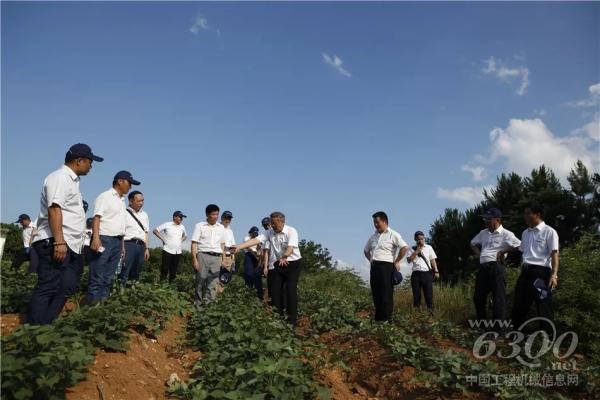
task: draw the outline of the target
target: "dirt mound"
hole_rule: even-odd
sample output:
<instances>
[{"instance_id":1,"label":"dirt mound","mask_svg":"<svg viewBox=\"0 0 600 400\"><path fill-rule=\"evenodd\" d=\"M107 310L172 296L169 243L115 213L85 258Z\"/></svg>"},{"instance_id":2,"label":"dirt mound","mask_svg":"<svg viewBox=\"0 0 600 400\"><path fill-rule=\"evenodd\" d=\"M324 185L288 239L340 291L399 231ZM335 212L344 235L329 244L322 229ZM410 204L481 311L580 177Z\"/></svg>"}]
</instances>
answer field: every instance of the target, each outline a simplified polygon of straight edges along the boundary
<instances>
[{"instance_id":1,"label":"dirt mound","mask_svg":"<svg viewBox=\"0 0 600 400\"><path fill-rule=\"evenodd\" d=\"M479 398L478 394L465 395L460 393L446 394L442 396L438 393L432 392L427 383L416 379L417 371L412 366L404 365L393 356L378 342L372 338L348 335L340 336L334 330L323 334L319 337L318 342L325 345L328 353L332 348L342 354L347 368L343 368L335 364L329 364L317 372L317 378L320 382L329 387L333 400L384 399L394 400L415 399L440 399Z\"/></svg>"},{"instance_id":2,"label":"dirt mound","mask_svg":"<svg viewBox=\"0 0 600 400\"><path fill-rule=\"evenodd\" d=\"M185 318L175 317L160 336L156 339L150 339L135 332L130 334L129 347L127 353L109 353L102 351L96 353L95 360L88 373L87 379L69 390L66 395L67 400L79 400L118 399L155 400L169 398L165 392L169 378L174 373L183 381L187 380L194 364L199 359L200 354L182 348L178 343L185 332Z\"/></svg>"},{"instance_id":3,"label":"dirt mound","mask_svg":"<svg viewBox=\"0 0 600 400\"><path fill-rule=\"evenodd\" d=\"M25 319L25 314L0 314L0 332L1 336L8 336L24 323Z\"/></svg>"}]
</instances>

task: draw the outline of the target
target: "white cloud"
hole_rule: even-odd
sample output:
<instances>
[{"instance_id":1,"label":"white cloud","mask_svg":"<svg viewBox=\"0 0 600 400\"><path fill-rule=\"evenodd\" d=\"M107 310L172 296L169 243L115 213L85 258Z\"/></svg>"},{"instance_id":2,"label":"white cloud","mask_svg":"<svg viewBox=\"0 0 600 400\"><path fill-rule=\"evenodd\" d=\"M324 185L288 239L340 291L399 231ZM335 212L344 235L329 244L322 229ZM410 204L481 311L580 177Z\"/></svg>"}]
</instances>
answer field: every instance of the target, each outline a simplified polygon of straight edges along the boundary
<instances>
[{"instance_id":1,"label":"white cloud","mask_svg":"<svg viewBox=\"0 0 600 400\"><path fill-rule=\"evenodd\" d=\"M207 31L208 30L210 29L206 18L199 14L194 21L193 25L189 28L189 30L192 34L197 35L203 30Z\"/></svg>"},{"instance_id":2,"label":"white cloud","mask_svg":"<svg viewBox=\"0 0 600 400\"><path fill-rule=\"evenodd\" d=\"M468 172L472 174L472 179L476 181L480 181L484 179L487 175L487 171L485 167L481 166L477 166L469 164L466 164L461 167L462 172L463 171Z\"/></svg>"},{"instance_id":3,"label":"white cloud","mask_svg":"<svg viewBox=\"0 0 600 400\"><path fill-rule=\"evenodd\" d=\"M596 114L593 121L588 123L582 127L574 130L572 133L574 135L584 134L588 136L592 139L596 141L600 141L600 114Z\"/></svg>"},{"instance_id":4,"label":"white cloud","mask_svg":"<svg viewBox=\"0 0 600 400\"><path fill-rule=\"evenodd\" d=\"M584 164L593 170L598 171L600 162L598 155L598 144L589 137L581 135L576 132L570 136L558 137L548 129L541 119L511 119L506 128L495 128L490 133L490 162L501 160L505 163L503 170L513 171L521 175L529 175L532 169L537 168L543 164L551 168L563 182L577 160L581 160ZM594 133L593 127L588 129L586 125L581 131L590 134Z\"/></svg>"},{"instance_id":5,"label":"white cloud","mask_svg":"<svg viewBox=\"0 0 600 400\"><path fill-rule=\"evenodd\" d=\"M452 189L448 189L439 187L437 190L437 198L449 200L456 202L464 203L469 206L472 206L484 199L483 193L484 189L490 189L490 186L482 186L476 187L468 186L465 186Z\"/></svg>"},{"instance_id":6,"label":"white cloud","mask_svg":"<svg viewBox=\"0 0 600 400\"><path fill-rule=\"evenodd\" d=\"M529 69L523 66L511 67L506 66L502 61L495 58L495 57L491 57L485 61L486 66L482 70L483 73L487 75L492 75L505 82L511 83L516 79L520 79L520 84L516 92L518 95L522 96L526 93L530 83L529 80Z\"/></svg>"},{"instance_id":7,"label":"white cloud","mask_svg":"<svg viewBox=\"0 0 600 400\"><path fill-rule=\"evenodd\" d=\"M600 82L592 85L588 87L589 97L585 99L572 102L566 103L572 107L592 107L600 105Z\"/></svg>"},{"instance_id":8,"label":"white cloud","mask_svg":"<svg viewBox=\"0 0 600 400\"><path fill-rule=\"evenodd\" d=\"M343 67L343 60L336 55L333 55L333 57L326 53L322 53L322 56L325 63L335 69L340 74L349 78L352 76L350 72Z\"/></svg>"}]
</instances>

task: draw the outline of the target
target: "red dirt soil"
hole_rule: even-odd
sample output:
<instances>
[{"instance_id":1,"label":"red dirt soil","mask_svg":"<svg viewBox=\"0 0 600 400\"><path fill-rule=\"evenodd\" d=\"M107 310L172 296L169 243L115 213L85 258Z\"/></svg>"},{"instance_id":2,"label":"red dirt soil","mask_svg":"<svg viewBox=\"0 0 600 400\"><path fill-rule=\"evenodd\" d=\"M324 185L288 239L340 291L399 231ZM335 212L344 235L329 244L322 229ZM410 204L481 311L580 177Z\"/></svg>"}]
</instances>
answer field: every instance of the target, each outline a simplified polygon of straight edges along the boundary
<instances>
[{"instance_id":1,"label":"red dirt soil","mask_svg":"<svg viewBox=\"0 0 600 400\"><path fill-rule=\"evenodd\" d=\"M25 318L25 314L0 314L0 332L1 336L8 336L24 323Z\"/></svg>"},{"instance_id":2,"label":"red dirt soil","mask_svg":"<svg viewBox=\"0 0 600 400\"><path fill-rule=\"evenodd\" d=\"M168 379L173 372L184 382L188 379L193 366L200 357L199 353L181 349L177 344L184 335L186 319L176 316L157 339L151 339L134 332L130 334L129 347L127 353L111 353L100 351L96 353L95 360L91 366L86 381L81 382L67 391L66 400L126 399L155 400L170 398L166 393Z\"/></svg>"}]
</instances>

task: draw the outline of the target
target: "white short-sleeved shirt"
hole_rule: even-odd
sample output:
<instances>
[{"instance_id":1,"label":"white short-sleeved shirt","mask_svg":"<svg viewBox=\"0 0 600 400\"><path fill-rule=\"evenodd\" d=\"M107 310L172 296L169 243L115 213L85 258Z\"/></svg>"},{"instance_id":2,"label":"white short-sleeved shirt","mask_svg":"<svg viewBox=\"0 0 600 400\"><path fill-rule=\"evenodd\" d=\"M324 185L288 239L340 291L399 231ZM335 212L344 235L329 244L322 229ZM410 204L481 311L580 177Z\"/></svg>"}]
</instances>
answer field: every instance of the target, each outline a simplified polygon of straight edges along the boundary
<instances>
[{"instance_id":1,"label":"white short-sleeved shirt","mask_svg":"<svg viewBox=\"0 0 600 400\"><path fill-rule=\"evenodd\" d=\"M501 251L504 252L517 247L521 244L521 241L510 231L500 226L495 231L491 232L487 229L480 231L471 241L471 245L481 245L480 260L480 264L497 261L497 253Z\"/></svg>"},{"instance_id":2,"label":"white short-sleeved shirt","mask_svg":"<svg viewBox=\"0 0 600 400\"><path fill-rule=\"evenodd\" d=\"M559 238L556 230L542 222L533 228L529 228L523 231L521 244L519 250L523 252L522 261L525 264L537 265L551 267L551 256L553 251L559 251Z\"/></svg>"},{"instance_id":3,"label":"white short-sleeved shirt","mask_svg":"<svg viewBox=\"0 0 600 400\"><path fill-rule=\"evenodd\" d=\"M288 247L293 247L293 250L291 254L287 259L289 261L296 261L302 258L299 249L299 238L296 229L288 225L285 224L281 232L276 232L272 229L268 231L267 236L268 246L270 253L270 257L273 257L274 262L280 259L283 255Z\"/></svg>"},{"instance_id":4,"label":"white short-sleeved shirt","mask_svg":"<svg viewBox=\"0 0 600 400\"><path fill-rule=\"evenodd\" d=\"M30 243L32 236L33 233L36 228L36 222L38 221L31 221L29 225L29 226L26 227L22 229L22 233L23 247L26 248L30 247Z\"/></svg>"},{"instance_id":5,"label":"white short-sleeved shirt","mask_svg":"<svg viewBox=\"0 0 600 400\"><path fill-rule=\"evenodd\" d=\"M412 271L423 271L428 272L433 269L431 261L437 259L437 256L432 246L425 244L421 252L426 259L427 259L429 263L429 268L423 257L417 256L412 263ZM409 257L415 252L412 248L407 252L407 257Z\"/></svg>"},{"instance_id":6,"label":"white short-sleeved shirt","mask_svg":"<svg viewBox=\"0 0 600 400\"><path fill-rule=\"evenodd\" d=\"M230 226L226 226L228 227L224 227L224 243L227 248L235 246L236 244L234 233Z\"/></svg>"},{"instance_id":7,"label":"white short-sleeved shirt","mask_svg":"<svg viewBox=\"0 0 600 400\"><path fill-rule=\"evenodd\" d=\"M221 224L217 222L212 225L205 221L203 221L195 225L194 231L192 236L191 241L197 243L198 249L201 252L207 252L222 253L222 243L225 243L225 227Z\"/></svg>"},{"instance_id":8,"label":"white short-sleeved shirt","mask_svg":"<svg viewBox=\"0 0 600 400\"><path fill-rule=\"evenodd\" d=\"M38 219L37 235L35 237L35 241L44 240L53 237L49 224L48 217L48 208L53 204L57 204L61 208L63 224L63 236L69 248L73 251L80 254L83 243L83 236L85 228L85 213L83 208L82 197L79 188L80 179L72 169L65 165L63 166L46 177L41 191L40 212Z\"/></svg>"},{"instance_id":9,"label":"white short-sleeved shirt","mask_svg":"<svg viewBox=\"0 0 600 400\"><path fill-rule=\"evenodd\" d=\"M155 229L159 231L164 241L163 250L171 254L182 254L182 245L184 236L186 236L186 230L183 224L178 225L171 221L169 221L160 225Z\"/></svg>"},{"instance_id":10,"label":"white short-sleeved shirt","mask_svg":"<svg viewBox=\"0 0 600 400\"><path fill-rule=\"evenodd\" d=\"M248 247L246 250L245 248L245 252L257 252L258 250L258 246L261 244L259 244ZM253 238L248 235L247 234L244 238L244 242L248 241L252 239L257 239L262 241L259 237L260 235L254 238Z\"/></svg>"},{"instance_id":11,"label":"white short-sleeved shirt","mask_svg":"<svg viewBox=\"0 0 600 400\"><path fill-rule=\"evenodd\" d=\"M368 240L363 251L370 255L370 261L394 262L396 256L399 252L401 248L408 246L399 233L388 227L384 232L380 233L376 231Z\"/></svg>"},{"instance_id":12,"label":"white short-sleeved shirt","mask_svg":"<svg viewBox=\"0 0 600 400\"><path fill-rule=\"evenodd\" d=\"M129 240L136 239L144 241L146 240L146 235L149 231L149 218L147 214L144 210L136 211L129 206L126 211L126 223L124 240ZM135 217L139 220L143 227L143 229L132 216L129 211L131 211Z\"/></svg>"},{"instance_id":13,"label":"white short-sleeved shirt","mask_svg":"<svg viewBox=\"0 0 600 400\"><path fill-rule=\"evenodd\" d=\"M96 198L94 208L94 216L100 216L100 225L99 234L106 236L124 236L125 232L127 215L126 208L124 201L124 197L119 194L114 188L112 188L102 193Z\"/></svg>"}]
</instances>

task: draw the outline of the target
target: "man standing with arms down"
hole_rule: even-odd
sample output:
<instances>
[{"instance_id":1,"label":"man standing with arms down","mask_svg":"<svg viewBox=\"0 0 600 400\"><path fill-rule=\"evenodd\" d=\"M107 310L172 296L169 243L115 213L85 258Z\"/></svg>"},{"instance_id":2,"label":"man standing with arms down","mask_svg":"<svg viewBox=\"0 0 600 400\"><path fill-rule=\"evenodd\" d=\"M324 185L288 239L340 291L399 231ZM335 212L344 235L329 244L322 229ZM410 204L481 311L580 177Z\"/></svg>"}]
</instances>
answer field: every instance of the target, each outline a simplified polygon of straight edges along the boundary
<instances>
[{"instance_id":1,"label":"man standing with arms down","mask_svg":"<svg viewBox=\"0 0 600 400\"><path fill-rule=\"evenodd\" d=\"M407 255L407 261L412 264L411 283L413 298L413 306L419 309L421 302L421 292L422 290L428 310L432 313L433 309L433 284L434 278L439 278L438 266L436 261L437 257L433 247L425 243L425 234L421 231L417 231L414 236L417 245Z\"/></svg>"},{"instance_id":2,"label":"man standing with arms down","mask_svg":"<svg viewBox=\"0 0 600 400\"><path fill-rule=\"evenodd\" d=\"M11 266L12 269L17 270L25 261L29 261L32 255L31 248L31 243L36 231L36 225L27 214L20 214L16 223L20 224L22 228L22 232L23 250L15 254ZM32 269L30 264L30 272L35 272Z\"/></svg>"},{"instance_id":3,"label":"man standing with arms down","mask_svg":"<svg viewBox=\"0 0 600 400\"><path fill-rule=\"evenodd\" d=\"M94 207L94 216L92 222L92 232L89 285L86 302L89 306L109 296L111 287L119 262L125 256L125 251L123 239L126 226L126 208L124 202L124 197L130 190L132 185L140 185L139 181L135 180L129 171L119 171L113 178L112 188L100 194L96 199Z\"/></svg>"},{"instance_id":4,"label":"man standing with arms down","mask_svg":"<svg viewBox=\"0 0 600 400\"><path fill-rule=\"evenodd\" d=\"M68 297L76 291L79 283L77 279L81 266L81 252L85 227L85 215L79 185L80 177L88 174L92 167L93 161L103 162L103 158L94 155L89 146L80 143L72 146L66 154L63 166L46 177L41 194L40 213L38 219L38 232L32 245L39 258L37 271L38 281L33 291L28 311L27 322L32 325L49 324L58 317Z\"/></svg>"},{"instance_id":5,"label":"man standing with arms down","mask_svg":"<svg viewBox=\"0 0 600 400\"><path fill-rule=\"evenodd\" d=\"M274 212L270 215L271 221L271 230L268 231L267 236L268 245L271 253L275 260L274 267L272 280L272 300L274 306L282 316L284 311L283 298L284 289L287 296L287 304L286 308L288 317L288 322L295 327L297 322L298 304L297 288L300 271L301 256L299 248L299 241L298 234L295 228L285 224L285 215L280 212ZM258 237L245 242L236 249L236 251L242 250L261 243L261 239Z\"/></svg>"},{"instance_id":6,"label":"man standing with arms down","mask_svg":"<svg viewBox=\"0 0 600 400\"><path fill-rule=\"evenodd\" d=\"M209 303L216 299L219 279L219 275L222 263L225 243L225 229L223 225L218 223L219 211L219 207L214 204L209 204L205 209L206 220L197 224L194 229L192 237L191 251L193 267L196 271L195 303L198 308L202 303Z\"/></svg>"},{"instance_id":7,"label":"man standing with arms down","mask_svg":"<svg viewBox=\"0 0 600 400\"><path fill-rule=\"evenodd\" d=\"M138 191L133 191L128 194L129 206L127 209L125 233L124 239L125 253L124 264L119 277L120 282L123 287L127 284L128 280L137 281L141 272L144 261L148 260L149 256L148 244L149 218L146 212L142 208L144 204L144 195Z\"/></svg>"},{"instance_id":8,"label":"man standing with arms down","mask_svg":"<svg viewBox=\"0 0 600 400\"><path fill-rule=\"evenodd\" d=\"M477 272L475 285L474 300L478 320L485 320L488 294L492 292L493 304L493 318L497 321L505 320L506 314L506 272L504 262L505 255L509 252L517 249L521 243L514 234L502 226L502 212L497 208L491 208L482 215L485 222L486 228L477 234L470 243L473 251L479 258L480 265Z\"/></svg>"},{"instance_id":9,"label":"man standing with arms down","mask_svg":"<svg viewBox=\"0 0 600 400\"><path fill-rule=\"evenodd\" d=\"M400 262L408 250L408 245L402 238L400 234L390 228L388 224L388 218L385 212L379 211L372 215L374 225L376 232L370 237L365 246L364 250L364 254L370 263L370 282L375 309L375 321L387 321L391 320L393 311L393 278L394 268L400 271Z\"/></svg>"},{"instance_id":10,"label":"man standing with arms down","mask_svg":"<svg viewBox=\"0 0 600 400\"><path fill-rule=\"evenodd\" d=\"M163 245L161 270L160 275L160 280L163 281L168 277L170 283L175 279L182 252L182 244L187 238L185 226L181 223L186 216L180 211L174 211L172 222L166 222L157 227L153 232L161 241Z\"/></svg>"},{"instance_id":11,"label":"man standing with arms down","mask_svg":"<svg viewBox=\"0 0 600 400\"><path fill-rule=\"evenodd\" d=\"M553 322L553 313L550 290L556 288L558 279L559 259L559 238L556 230L544 223L544 209L538 204L532 204L524 210L524 218L528 228L523 232L521 244L519 248L522 252L522 270L516 284L512 318L514 330L519 329L524 322L531 304L535 302L539 317L546 318ZM542 323L540 327L550 333L552 329L547 323ZM545 295L542 291L546 291Z\"/></svg>"}]
</instances>

